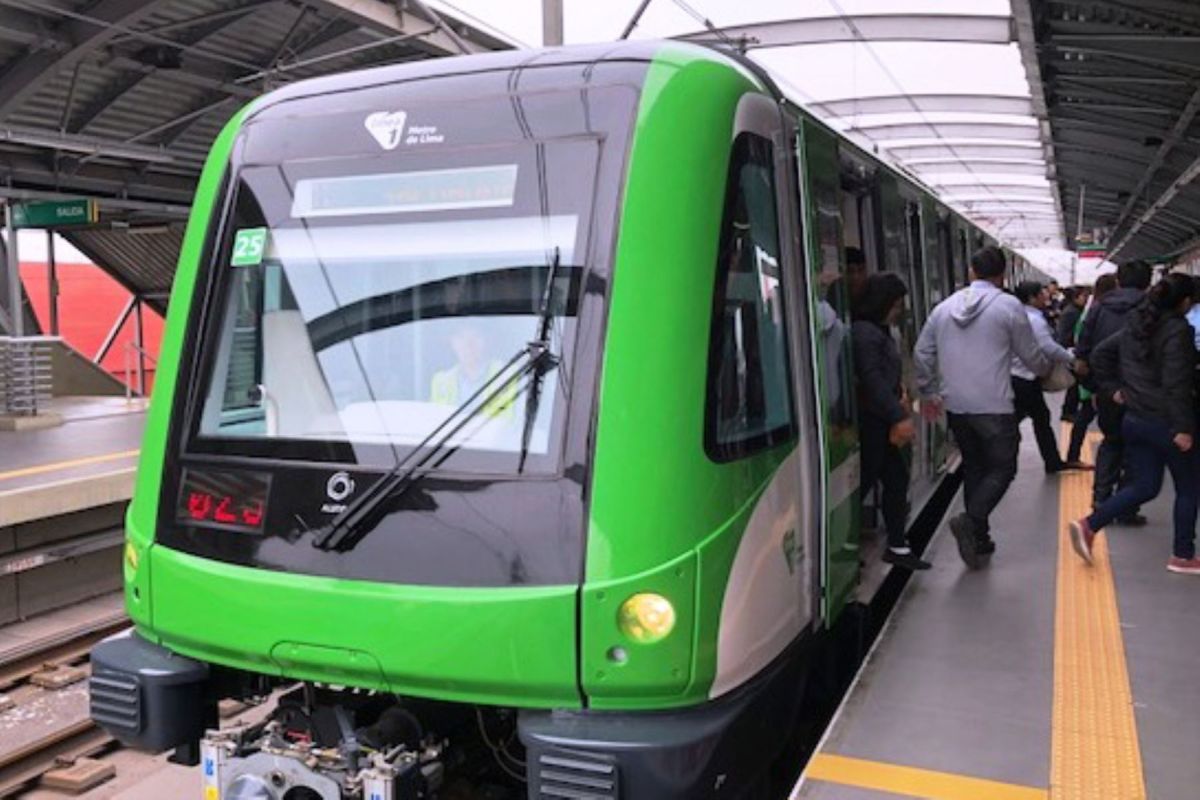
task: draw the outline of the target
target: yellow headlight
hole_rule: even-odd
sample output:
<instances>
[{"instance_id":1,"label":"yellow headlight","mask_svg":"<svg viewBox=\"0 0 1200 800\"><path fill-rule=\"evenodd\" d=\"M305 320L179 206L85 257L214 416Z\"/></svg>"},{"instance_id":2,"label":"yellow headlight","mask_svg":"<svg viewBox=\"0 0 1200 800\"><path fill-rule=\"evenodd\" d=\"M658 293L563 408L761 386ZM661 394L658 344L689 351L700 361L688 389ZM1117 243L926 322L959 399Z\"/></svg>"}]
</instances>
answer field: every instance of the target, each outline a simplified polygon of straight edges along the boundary
<instances>
[{"instance_id":1,"label":"yellow headlight","mask_svg":"<svg viewBox=\"0 0 1200 800\"><path fill-rule=\"evenodd\" d=\"M635 641L641 643L653 643L664 639L673 629L676 619L675 609L664 596L652 593L639 593L630 597L621 605L618 615L618 624L623 633Z\"/></svg>"},{"instance_id":2,"label":"yellow headlight","mask_svg":"<svg viewBox=\"0 0 1200 800\"><path fill-rule=\"evenodd\" d=\"M132 542L127 542L125 548L125 560L129 567L135 571L138 569L139 559L137 551Z\"/></svg>"}]
</instances>

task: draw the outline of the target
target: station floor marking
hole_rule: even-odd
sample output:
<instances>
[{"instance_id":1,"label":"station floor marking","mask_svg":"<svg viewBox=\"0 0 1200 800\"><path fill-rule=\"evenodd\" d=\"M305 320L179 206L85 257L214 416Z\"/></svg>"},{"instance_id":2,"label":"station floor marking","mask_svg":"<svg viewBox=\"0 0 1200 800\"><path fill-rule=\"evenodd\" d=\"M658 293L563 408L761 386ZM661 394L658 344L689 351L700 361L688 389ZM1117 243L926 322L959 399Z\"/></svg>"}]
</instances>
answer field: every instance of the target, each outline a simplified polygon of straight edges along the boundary
<instances>
[{"instance_id":1,"label":"station floor marking","mask_svg":"<svg viewBox=\"0 0 1200 800\"><path fill-rule=\"evenodd\" d=\"M806 767L806 779L824 781L832 783L928 800L1047 800L1050 796L1046 789L1017 785L960 775L817 752Z\"/></svg>"},{"instance_id":2,"label":"station floor marking","mask_svg":"<svg viewBox=\"0 0 1200 800\"><path fill-rule=\"evenodd\" d=\"M92 456L23 468L0 473L0 481L53 472L77 467L135 457L140 453L139 449L123 451Z\"/></svg>"},{"instance_id":3,"label":"station floor marking","mask_svg":"<svg viewBox=\"0 0 1200 800\"><path fill-rule=\"evenodd\" d=\"M1090 511L1091 473L1068 473L1060 478L1059 550L1057 572L1050 800L1096 800L1100 798L1143 800L1146 794L1131 688L1122 637L1114 578L1105 536L1097 536L1093 550L1094 565L1089 567L1073 552L1066 524Z\"/></svg>"}]
</instances>

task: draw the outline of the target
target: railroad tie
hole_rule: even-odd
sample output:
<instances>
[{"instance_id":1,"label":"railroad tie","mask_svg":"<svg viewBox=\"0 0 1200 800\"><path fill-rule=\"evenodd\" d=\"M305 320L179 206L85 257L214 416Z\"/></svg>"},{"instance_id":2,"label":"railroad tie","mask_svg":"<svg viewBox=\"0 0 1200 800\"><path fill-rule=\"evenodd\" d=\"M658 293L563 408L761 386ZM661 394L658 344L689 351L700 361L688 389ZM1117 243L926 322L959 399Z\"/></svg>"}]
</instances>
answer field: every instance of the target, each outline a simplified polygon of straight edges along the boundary
<instances>
[{"instance_id":1,"label":"railroad tie","mask_svg":"<svg viewBox=\"0 0 1200 800\"><path fill-rule=\"evenodd\" d=\"M60 689L88 678L88 670L83 667L60 665L48 665L43 670L33 674L29 679L32 684L50 690Z\"/></svg>"},{"instance_id":2,"label":"railroad tie","mask_svg":"<svg viewBox=\"0 0 1200 800\"><path fill-rule=\"evenodd\" d=\"M88 790L116 776L115 765L90 758L79 758L70 764L47 772L42 778L42 785L48 788L78 794Z\"/></svg>"}]
</instances>

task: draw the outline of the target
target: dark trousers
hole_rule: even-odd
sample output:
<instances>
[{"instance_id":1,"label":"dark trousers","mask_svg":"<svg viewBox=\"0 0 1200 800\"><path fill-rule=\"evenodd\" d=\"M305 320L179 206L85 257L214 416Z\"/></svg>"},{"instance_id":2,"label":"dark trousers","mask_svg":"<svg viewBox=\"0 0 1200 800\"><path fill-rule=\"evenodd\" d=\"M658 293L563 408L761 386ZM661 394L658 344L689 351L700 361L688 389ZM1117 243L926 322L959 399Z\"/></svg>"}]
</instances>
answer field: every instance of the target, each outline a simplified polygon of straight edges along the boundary
<instances>
[{"instance_id":1,"label":"dark trousers","mask_svg":"<svg viewBox=\"0 0 1200 800\"><path fill-rule=\"evenodd\" d=\"M1073 417L1079 412L1080 406L1079 387L1076 383L1068 389L1065 394L1061 410L1061 418L1065 419Z\"/></svg>"},{"instance_id":2,"label":"dark trousers","mask_svg":"<svg viewBox=\"0 0 1200 800\"><path fill-rule=\"evenodd\" d=\"M1026 418L1032 419L1034 432L1042 459L1047 471L1056 471L1062 468L1063 460L1059 454L1057 438L1051 425L1050 413L1039 381L1012 376L1011 381L1014 394L1014 407L1017 425Z\"/></svg>"},{"instance_id":3,"label":"dark trousers","mask_svg":"<svg viewBox=\"0 0 1200 800\"><path fill-rule=\"evenodd\" d=\"M1200 488L1197 472L1197 459L1192 452L1184 453L1175 448L1169 426L1162 420L1126 413L1122 422L1125 458L1132 466L1132 482L1122 487L1097 507L1087 520L1093 530L1099 530L1117 518L1132 513L1143 503L1157 497L1162 487L1164 468L1169 469L1175 487L1173 555L1188 560L1195 556L1194 537Z\"/></svg>"},{"instance_id":4,"label":"dark trousers","mask_svg":"<svg viewBox=\"0 0 1200 800\"><path fill-rule=\"evenodd\" d=\"M890 425L885 421L864 412L860 424L861 464L861 491L865 493L881 483L880 505L887 532L888 547L906 547L907 495L909 483L909 469L905 454L890 443L888 436Z\"/></svg>"},{"instance_id":5,"label":"dark trousers","mask_svg":"<svg viewBox=\"0 0 1200 800\"><path fill-rule=\"evenodd\" d=\"M963 414L949 413L948 418L949 426L962 456L964 479L964 496L966 512L972 523L977 537L987 539L990 529L988 516L1002 498L1016 474L1020 436L1015 414Z\"/></svg>"},{"instance_id":6,"label":"dark trousers","mask_svg":"<svg viewBox=\"0 0 1200 800\"><path fill-rule=\"evenodd\" d=\"M1082 448L1089 426L1096 416L1094 401L1090 399L1081 401L1072 426L1066 460L1070 462L1077 462L1081 460Z\"/></svg>"},{"instance_id":7,"label":"dark trousers","mask_svg":"<svg viewBox=\"0 0 1200 800\"><path fill-rule=\"evenodd\" d=\"M1123 456L1124 444L1122 425L1125 408L1109 399L1097 396L1096 401L1098 425L1104 437L1097 451L1093 489L1093 508L1097 507L1115 493L1118 489L1132 483L1135 467L1127 463ZM1136 506L1129 514L1136 513Z\"/></svg>"}]
</instances>

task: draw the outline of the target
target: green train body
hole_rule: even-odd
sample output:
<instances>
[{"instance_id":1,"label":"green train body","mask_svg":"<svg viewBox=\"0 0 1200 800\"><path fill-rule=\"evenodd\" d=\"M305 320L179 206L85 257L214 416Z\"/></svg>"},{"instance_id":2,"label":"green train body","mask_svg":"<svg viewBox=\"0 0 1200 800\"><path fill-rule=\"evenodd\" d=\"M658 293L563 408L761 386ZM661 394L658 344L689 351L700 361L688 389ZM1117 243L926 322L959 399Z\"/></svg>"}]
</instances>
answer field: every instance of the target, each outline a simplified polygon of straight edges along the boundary
<instances>
[{"instance_id":1,"label":"green train body","mask_svg":"<svg viewBox=\"0 0 1200 800\"><path fill-rule=\"evenodd\" d=\"M862 246L877 268L900 272L912 286L906 344L930 307L965 279L965 260L983 236L931 197L783 99L764 74L736 57L677 42L479 56L391 67L298 83L263 97L235 116L215 142L199 183L178 266L127 528L124 586L135 635L101 645L94 656L93 715L122 739L145 747L195 749L220 694L256 695L287 682L304 682L303 709L346 707L372 720L361 696L398 698L440 743L408 746L404 762L325 769L333 784L284 770L261 798L432 796L456 746L456 713L480 708L479 723L520 730L530 798L576 789L589 797L737 797L754 790L793 719L814 645L852 600L860 577L858 463L844 245ZM447 364L461 325L478 324L473 347L491 349L488 372L533 335L548 301L555 358L533 409L533 379L500 393L428 471L414 477L349 548L315 547L323 527L418 443L422 432L472 389L465 365L425 363L437 336ZM914 502L938 485L950 453L943 429L925 424L913 449ZM231 765L246 769L244 743L224 739L205 746L206 800L227 796ZM492 450L470 438L496 427Z\"/></svg>"}]
</instances>

